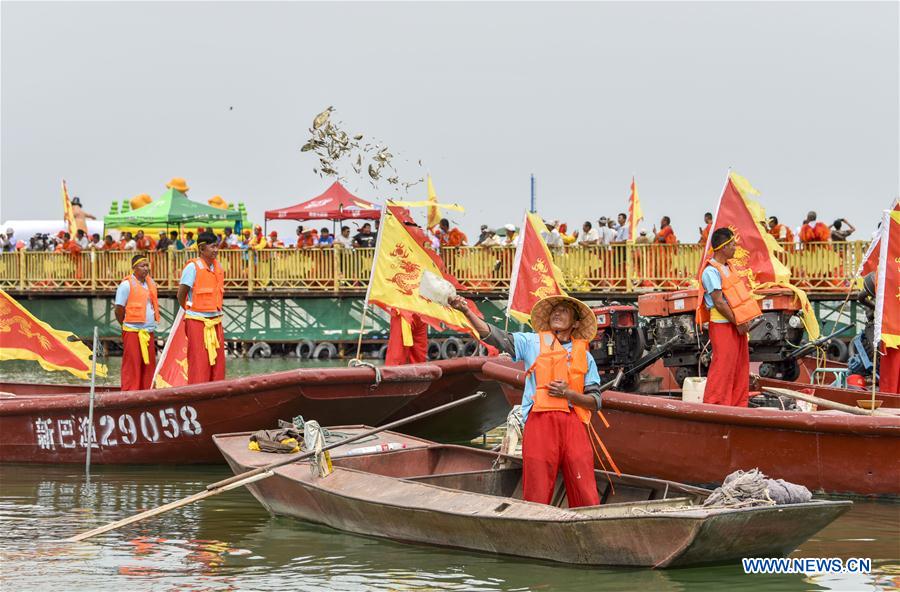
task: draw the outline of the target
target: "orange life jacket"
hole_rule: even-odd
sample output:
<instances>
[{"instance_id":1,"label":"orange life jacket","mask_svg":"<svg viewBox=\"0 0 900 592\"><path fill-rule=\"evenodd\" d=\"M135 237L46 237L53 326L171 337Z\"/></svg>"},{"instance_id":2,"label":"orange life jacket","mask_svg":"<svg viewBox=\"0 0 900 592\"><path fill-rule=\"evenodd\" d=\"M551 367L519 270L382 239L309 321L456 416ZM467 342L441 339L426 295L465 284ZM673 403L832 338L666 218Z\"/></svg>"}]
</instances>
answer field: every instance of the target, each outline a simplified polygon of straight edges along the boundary
<instances>
[{"instance_id":1,"label":"orange life jacket","mask_svg":"<svg viewBox=\"0 0 900 592\"><path fill-rule=\"evenodd\" d=\"M756 300L745 282L744 278L738 274L732 272L713 258L710 258L707 263L719 271L722 281L722 292L732 311L737 325L748 322L760 316L762 312ZM710 315L705 303L705 298L701 296L699 300L696 318L698 324L709 322Z\"/></svg>"},{"instance_id":2,"label":"orange life jacket","mask_svg":"<svg viewBox=\"0 0 900 592\"><path fill-rule=\"evenodd\" d=\"M570 406L566 399L549 395L549 383L555 380L565 380L570 388L579 393L584 393L584 378L588 370L587 360L589 341L573 339L571 353L565 349L552 332L540 332L539 336L540 342L540 352L534 364L527 372L535 374L536 388L531 413L550 411L574 411L579 419L586 425L590 433L592 447L601 466L605 470L605 465L600 454L601 450L615 472L621 476L620 471L591 423L592 411L578 406ZM598 409L596 413L608 429L609 425L603 414Z\"/></svg>"},{"instance_id":3,"label":"orange life jacket","mask_svg":"<svg viewBox=\"0 0 900 592\"><path fill-rule=\"evenodd\" d=\"M209 269L206 263L200 258L195 258L188 261L187 265L194 265L196 269L196 278L192 290L192 299L189 310L200 312L216 312L222 310L224 294L224 272L218 261L214 261L213 270Z\"/></svg>"},{"instance_id":4,"label":"orange life jacket","mask_svg":"<svg viewBox=\"0 0 900 592\"><path fill-rule=\"evenodd\" d=\"M146 279L147 289L133 275L129 275L126 279L130 285L129 295L125 307L125 317L124 322L130 323L141 324L146 323L146 310L148 298L152 304L154 312L154 317L157 324L160 320L160 311L158 301L157 285L148 275Z\"/></svg>"},{"instance_id":5,"label":"orange life jacket","mask_svg":"<svg viewBox=\"0 0 900 592\"><path fill-rule=\"evenodd\" d=\"M574 409L580 420L586 424L590 422L591 411L577 406L571 407L565 398L554 397L549 394L549 384L555 380L564 380L572 390L581 394L584 390L584 377L588 370L587 354L589 341L573 339L571 353L565 349L552 332L541 332L539 336L540 342L540 352L534 364L536 389L531 412L556 411L568 411Z\"/></svg>"}]
</instances>

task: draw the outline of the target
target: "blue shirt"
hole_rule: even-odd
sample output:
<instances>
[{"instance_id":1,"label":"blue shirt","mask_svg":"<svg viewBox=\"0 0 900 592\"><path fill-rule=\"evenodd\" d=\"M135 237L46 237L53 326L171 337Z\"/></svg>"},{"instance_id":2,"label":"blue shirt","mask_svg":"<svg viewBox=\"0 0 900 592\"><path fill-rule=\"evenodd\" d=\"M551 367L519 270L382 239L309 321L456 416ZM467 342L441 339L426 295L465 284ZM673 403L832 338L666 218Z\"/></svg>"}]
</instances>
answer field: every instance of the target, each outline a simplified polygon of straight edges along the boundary
<instances>
[{"instance_id":1,"label":"blue shirt","mask_svg":"<svg viewBox=\"0 0 900 592\"><path fill-rule=\"evenodd\" d=\"M318 244L321 245L333 245L334 239L334 238L330 233L329 236L325 237L320 237L318 240Z\"/></svg>"},{"instance_id":2,"label":"blue shirt","mask_svg":"<svg viewBox=\"0 0 900 592\"><path fill-rule=\"evenodd\" d=\"M180 284L188 286L190 289L187 296L187 301L192 302L192 288L196 280L197 269L195 265L192 263L185 266L180 279ZM196 316L211 318L223 315L223 312L219 311L209 312L192 311L184 311Z\"/></svg>"},{"instance_id":3,"label":"blue shirt","mask_svg":"<svg viewBox=\"0 0 900 592\"><path fill-rule=\"evenodd\" d=\"M123 323L124 326L134 329L143 329L151 332L156 330L157 326L155 319L155 314L150 297L147 300L146 314L144 323ZM125 307L127 303L130 293L130 280L124 280L119 285L116 292L115 301L115 305ZM145 282L139 282L147 290L149 285Z\"/></svg>"},{"instance_id":4,"label":"blue shirt","mask_svg":"<svg viewBox=\"0 0 900 592\"><path fill-rule=\"evenodd\" d=\"M540 338L538 333L511 333L515 346L515 353L512 361L523 361L527 370L532 366L540 353ZM528 415L533 405L533 398L536 391L536 382L535 375L532 371L526 378L521 407L522 411L523 423L527 420ZM590 353L586 352L588 368L585 378L585 386L593 384L600 384L600 379L595 362ZM561 344L570 353L572 348L572 342Z\"/></svg>"},{"instance_id":5,"label":"blue shirt","mask_svg":"<svg viewBox=\"0 0 900 592\"><path fill-rule=\"evenodd\" d=\"M714 304L710 294L714 291L722 289L722 280L720 272L716 268L711 265L707 265L702 274L702 283L704 290L704 301L706 306L710 311L714 309ZM727 323L727 320L718 319L711 322L719 323Z\"/></svg>"}]
</instances>

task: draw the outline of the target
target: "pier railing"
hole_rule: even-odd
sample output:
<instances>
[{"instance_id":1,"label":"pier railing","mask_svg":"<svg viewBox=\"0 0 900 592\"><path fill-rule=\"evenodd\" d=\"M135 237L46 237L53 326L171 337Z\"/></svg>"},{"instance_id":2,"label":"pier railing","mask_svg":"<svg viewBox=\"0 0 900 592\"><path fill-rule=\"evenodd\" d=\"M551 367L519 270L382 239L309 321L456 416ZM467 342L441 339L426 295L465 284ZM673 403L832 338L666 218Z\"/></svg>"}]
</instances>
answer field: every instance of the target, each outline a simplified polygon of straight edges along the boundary
<instances>
[{"instance_id":1,"label":"pier railing","mask_svg":"<svg viewBox=\"0 0 900 592\"><path fill-rule=\"evenodd\" d=\"M227 292L235 294L270 293L322 295L363 292L367 285L374 255L374 249L309 248L305 249L220 250L219 258L225 270ZM626 293L640 291L693 287L703 248L696 244L659 245L653 244L616 244L611 246L570 247L554 250L554 261L564 275L568 291L576 293ZM133 251L85 251L79 254L22 251L0 254L0 288L17 293L111 293L129 272ZM813 293L844 292L849 287L867 246L865 241L804 244L801 249L788 244L777 256L790 269L794 283ZM508 291L513 268L514 248L459 247L442 249L441 253L449 272L456 276L468 291L487 294L502 294ZM149 252L152 275L161 290L176 290L184 264L196 251Z\"/></svg>"}]
</instances>

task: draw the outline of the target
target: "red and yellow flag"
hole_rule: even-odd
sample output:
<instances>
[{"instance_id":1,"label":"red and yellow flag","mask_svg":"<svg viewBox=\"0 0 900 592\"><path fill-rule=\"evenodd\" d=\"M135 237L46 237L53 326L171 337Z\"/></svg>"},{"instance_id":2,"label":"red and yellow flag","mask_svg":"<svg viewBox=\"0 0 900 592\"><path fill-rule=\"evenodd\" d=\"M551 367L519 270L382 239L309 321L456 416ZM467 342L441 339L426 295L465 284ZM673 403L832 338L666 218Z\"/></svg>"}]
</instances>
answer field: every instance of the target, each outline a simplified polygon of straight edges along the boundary
<instances>
[{"instance_id":1,"label":"red and yellow flag","mask_svg":"<svg viewBox=\"0 0 900 592\"><path fill-rule=\"evenodd\" d=\"M423 231L415 225L408 213L395 205L387 205L383 211L370 281L366 297L366 303L374 303L390 313L393 309L409 324L416 314L436 330L443 330L442 325L477 337L477 333L462 312L429 300L419 294L419 286L423 272L428 271L454 285L460 292L463 288L456 278L448 273L441 258L430 247L430 241ZM469 308L480 316L473 303L469 302Z\"/></svg>"},{"instance_id":2,"label":"red and yellow flag","mask_svg":"<svg viewBox=\"0 0 900 592\"><path fill-rule=\"evenodd\" d=\"M62 193L64 213L64 220L69 233L74 238L77 233L77 227L71 202L68 195L66 181L62 179Z\"/></svg>"},{"instance_id":3,"label":"red and yellow flag","mask_svg":"<svg viewBox=\"0 0 900 592\"><path fill-rule=\"evenodd\" d=\"M188 384L187 339L183 321L184 311L180 307L170 329L169 336L162 352L159 357L152 382L152 388L163 388L179 386L184 386Z\"/></svg>"},{"instance_id":4,"label":"red and yellow flag","mask_svg":"<svg viewBox=\"0 0 900 592\"><path fill-rule=\"evenodd\" d=\"M858 270L858 276L863 277L877 270L879 261L880 251L881 223L873 234L872 240L865 254ZM900 200L895 199L891 208L894 211L900 211Z\"/></svg>"},{"instance_id":5,"label":"red and yellow flag","mask_svg":"<svg viewBox=\"0 0 900 592\"><path fill-rule=\"evenodd\" d=\"M635 241L638 234L638 225L643 218L643 214L635 179L633 176L631 187L631 193L628 202L628 223L629 227L628 236L628 241Z\"/></svg>"},{"instance_id":6,"label":"red and yellow flag","mask_svg":"<svg viewBox=\"0 0 900 592\"><path fill-rule=\"evenodd\" d=\"M879 254L879 261L877 269L878 277L876 293L876 304L874 324L874 338L876 343L881 342L886 347L895 348L900 347L900 211L895 210L885 211L882 219Z\"/></svg>"},{"instance_id":7,"label":"red and yellow flag","mask_svg":"<svg viewBox=\"0 0 900 592\"><path fill-rule=\"evenodd\" d=\"M37 361L43 369L50 371L67 371L80 379L89 379L91 371L91 350L71 333L55 329L35 317L4 291L0 289L0 360L30 360ZM107 376L106 365L97 364L95 373L99 376Z\"/></svg>"},{"instance_id":8,"label":"red and yellow flag","mask_svg":"<svg viewBox=\"0 0 900 592\"><path fill-rule=\"evenodd\" d=\"M761 204L747 196L761 194L745 178L733 172L729 172L725 187L719 201L712 225L713 230L725 227L730 228L735 235L736 252L733 259L729 261L729 266L739 274L747 278L752 290L780 287L792 290L801 303L802 318L809 337L812 341L820 336L820 330L813 310L805 293L790 283L790 271L774 254L784 250L766 230L766 213ZM711 241L713 232L709 233L698 273L698 281L708 259L712 256Z\"/></svg>"},{"instance_id":9,"label":"red and yellow flag","mask_svg":"<svg viewBox=\"0 0 900 592\"><path fill-rule=\"evenodd\" d=\"M735 235L736 251L734 259L730 263L738 273L747 277L753 285L769 282L788 282L791 272L775 257L775 252L779 252L783 249L765 229L766 218L765 211L759 203L747 197L747 195L759 195L758 191L752 187L746 179L732 172L729 176L718 204L712 226L713 230L724 227L730 228ZM712 231L707 238L704 255L698 273L698 278L712 254L710 243L712 236Z\"/></svg>"},{"instance_id":10,"label":"red and yellow flag","mask_svg":"<svg viewBox=\"0 0 900 592\"><path fill-rule=\"evenodd\" d=\"M530 322L530 312L536 302L545 297L555 295L566 295L563 286L562 275L559 269L554 265L551 253L542 236L549 232L542 220L537 214L526 212L514 260L507 309L507 315L525 323Z\"/></svg>"}]
</instances>

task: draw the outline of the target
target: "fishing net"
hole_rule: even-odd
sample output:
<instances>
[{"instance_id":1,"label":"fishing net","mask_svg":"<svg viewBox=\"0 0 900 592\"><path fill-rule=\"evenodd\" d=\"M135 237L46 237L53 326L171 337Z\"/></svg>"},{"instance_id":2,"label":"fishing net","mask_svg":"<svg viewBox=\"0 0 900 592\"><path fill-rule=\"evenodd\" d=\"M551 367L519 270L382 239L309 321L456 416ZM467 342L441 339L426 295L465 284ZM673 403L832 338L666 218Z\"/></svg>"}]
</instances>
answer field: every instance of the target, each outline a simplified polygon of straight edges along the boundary
<instances>
[{"instance_id":1,"label":"fishing net","mask_svg":"<svg viewBox=\"0 0 900 592\"><path fill-rule=\"evenodd\" d=\"M712 494L704 501L703 506L707 508L716 507L737 508L770 505L779 505L809 502L812 498L811 492L804 486L787 482L781 479L776 480L768 478L756 468L749 471L738 470L728 475L721 486L714 490Z\"/></svg>"}]
</instances>

